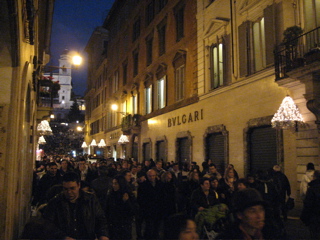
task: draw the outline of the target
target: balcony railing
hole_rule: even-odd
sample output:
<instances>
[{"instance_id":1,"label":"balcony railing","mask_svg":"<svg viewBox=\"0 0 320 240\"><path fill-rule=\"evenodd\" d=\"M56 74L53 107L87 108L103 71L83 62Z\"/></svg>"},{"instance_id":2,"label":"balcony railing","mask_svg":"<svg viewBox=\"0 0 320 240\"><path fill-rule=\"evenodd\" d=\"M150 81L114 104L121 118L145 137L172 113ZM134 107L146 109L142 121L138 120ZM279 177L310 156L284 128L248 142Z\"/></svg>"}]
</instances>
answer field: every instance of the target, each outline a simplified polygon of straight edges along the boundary
<instances>
[{"instance_id":1,"label":"balcony railing","mask_svg":"<svg viewBox=\"0 0 320 240\"><path fill-rule=\"evenodd\" d=\"M314 61L315 60L320 60L319 55L320 57L320 27L301 35L298 37L280 45L275 49L275 68L276 80L288 77L287 73L299 67L301 67Z\"/></svg>"},{"instance_id":2,"label":"balcony railing","mask_svg":"<svg viewBox=\"0 0 320 240\"><path fill-rule=\"evenodd\" d=\"M122 125L121 123L122 130L125 134L126 133L130 134L131 130L136 130L140 129L140 116L139 114L135 114L133 115L129 114L122 118Z\"/></svg>"}]
</instances>

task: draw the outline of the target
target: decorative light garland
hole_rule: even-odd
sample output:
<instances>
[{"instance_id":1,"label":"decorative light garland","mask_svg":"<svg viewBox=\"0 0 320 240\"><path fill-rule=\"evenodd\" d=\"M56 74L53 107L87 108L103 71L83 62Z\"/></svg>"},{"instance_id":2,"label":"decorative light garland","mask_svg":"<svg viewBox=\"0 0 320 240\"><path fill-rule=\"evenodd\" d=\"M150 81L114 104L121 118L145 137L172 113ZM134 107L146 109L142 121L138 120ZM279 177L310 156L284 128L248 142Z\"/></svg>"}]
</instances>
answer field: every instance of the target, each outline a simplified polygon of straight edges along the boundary
<instances>
[{"instance_id":1,"label":"decorative light garland","mask_svg":"<svg viewBox=\"0 0 320 240\"><path fill-rule=\"evenodd\" d=\"M105 143L104 139L101 139L98 145L99 149L100 148L106 147L106 143Z\"/></svg>"},{"instance_id":2,"label":"decorative light garland","mask_svg":"<svg viewBox=\"0 0 320 240\"><path fill-rule=\"evenodd\" d=\"M46 120L42 120L37 126L37 131L38 131L40 135L52 135L52 130L50 126L48 121Z\"/></svg>"},{"instance_id":3,"label":"decorative light garland","mask_svg":"<svg viewBox=\"0 0 320 240\"><path fill-rule=\"evenodd\" d=\"M83 142L81 148L88 148L88 147L86 143L87 142Z\"/></svg>"},{"instance_id":4,"label":"decorative light garland","mask_svg":"<svg viewBox=\"0 0 320 240\"><path fill-rule=\"evenodd\" d=\"M123 144L129 142L128 136L123 134L122 134L119 139L118 142L119 144Z\"/></svg>"},{"instance_id":5,"label":"decorative light garland","mask_svg":"<svg viewBox=\"0 0 320 240\"><path fill-rule=\"evenodd\" d=\"M46 144L46 140L45 140L44 136L40 136L39 141L38 139L38 144Z\"/></svg>"},{"instance_id":6,"label":"decorative light garland","mask_svg":"<svg viewBox=\"0 0 320 240\"><path fill-rule=\"evenodd\" d=\"M97 146L96 140L94 139L93 139L90 145L91 146Z\"/></svg>"},{"instance_id":7,"label":"decorative light garland","mask_svg":"<svg viewBox=\"0 0 320 240\"><path fill-rule=\"evenodd\" d=\"M294 128L299 124L303 123L303 118L293 100L290 96L286 96L283 100L278 110L274 115L274 116L271 121L273 129L274 128L279 128L283 129Z\"/></svg>"}]
</instances>

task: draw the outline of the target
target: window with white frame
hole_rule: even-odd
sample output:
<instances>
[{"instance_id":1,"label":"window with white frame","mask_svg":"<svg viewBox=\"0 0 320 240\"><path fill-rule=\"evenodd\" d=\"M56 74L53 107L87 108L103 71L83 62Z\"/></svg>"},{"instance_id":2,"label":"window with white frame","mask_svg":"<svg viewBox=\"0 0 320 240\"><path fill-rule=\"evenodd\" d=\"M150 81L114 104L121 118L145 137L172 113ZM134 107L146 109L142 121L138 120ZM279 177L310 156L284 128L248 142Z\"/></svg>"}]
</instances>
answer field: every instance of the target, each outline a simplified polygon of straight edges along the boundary
<instances>
[{"instance_id":1,"label":"window with white frame","mask_svg":"<svg viewBox=\"0 0 320 240\"><path fill-rule=\"evenodd\" d=\"M185 80L185 65L183 64L175 69L175 97L176 101L182 100L184 98Z\"/></svg>"},{"instance_id":2,"label":"window with white frame","mask_svg":"<svg viewBox=\"0 0 320 240\"><path fill-rule=\"evenodd\" d=\"M152 85L151 85L145 88L145 114L147 114L151 113L152 109Z\"/></svg>"},{"instance_id":3,"label":"window with white frame","mask_svg":"<svg viewBox=\"0 0 320 240\"><path fill-rule=\"evenodd\" d=\"M133 94L131 98L132 98L132 114L138 114L138 99L137 94Z\"/></svg>"},{"instance_id":4,"label":"window with white frame","mask_svg":"<svg viewBox=\"0 0 320 240\"><path fill-rule=\"evenodd\" d=\"M127 101L124 101L121 105L121 112L124 114L128 113L127 112Z\"/></svg>"},{"instance_id":5,"label":"window with white frame","mask_svg":"<svg viewBox=\"0 0 320 240\"><path fill-rule=\"evenodd\" d=\"M261 18L260 20L254 23L253 24L253 37L254 57L254 65L255 71L258 71L265 68L266 66L266 54L265 35L265 31L264 18Z\"/></svg>"},{"instance_id":6,"label":"window with white frame","mask_svg":"<svg viewBox=\"0 0 320 240\"><path fill-rule=\"evenodd\" d=\"M164 76L158 80L157 83L157 95L158 93L157 101L157 105L158 109L164 108L166 105L166 77Z\"/></svg>"},{"instance_id":7,"label":"window with white frame","mask_svg":"<svg viewBox=\"0 0 320 240\"><path fill-rule=\"evenodd\" d=\"M224 61L223 48L224 48L222 43L218 44L215 44L210 47L210 89L214 89L219 87L223 85L224 79Z\"/></svg>"}]
</instances>

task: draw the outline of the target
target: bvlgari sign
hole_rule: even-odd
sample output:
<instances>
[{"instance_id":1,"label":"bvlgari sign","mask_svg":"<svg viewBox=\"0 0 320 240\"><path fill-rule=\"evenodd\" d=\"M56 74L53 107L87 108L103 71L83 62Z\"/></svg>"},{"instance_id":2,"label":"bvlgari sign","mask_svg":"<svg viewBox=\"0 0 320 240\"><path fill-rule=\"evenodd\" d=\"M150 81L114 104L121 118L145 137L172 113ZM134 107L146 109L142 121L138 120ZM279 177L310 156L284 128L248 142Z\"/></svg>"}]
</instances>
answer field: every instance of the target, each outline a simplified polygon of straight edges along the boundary
<instances>
[{"instance_id":1,"label":"bvlgari sign","mask_svg":"<svg viewBox=\"0 0 320 240\"><path fill-rule=\"evenodd\" d=\"M188 123L190 123L198 121L203 120L203 109L199 110L201 111L196 111L188 113L189 114L184 114L170 118L168 120L168 127L172 127L177 126Z\"/></svg>"}]
</instances>

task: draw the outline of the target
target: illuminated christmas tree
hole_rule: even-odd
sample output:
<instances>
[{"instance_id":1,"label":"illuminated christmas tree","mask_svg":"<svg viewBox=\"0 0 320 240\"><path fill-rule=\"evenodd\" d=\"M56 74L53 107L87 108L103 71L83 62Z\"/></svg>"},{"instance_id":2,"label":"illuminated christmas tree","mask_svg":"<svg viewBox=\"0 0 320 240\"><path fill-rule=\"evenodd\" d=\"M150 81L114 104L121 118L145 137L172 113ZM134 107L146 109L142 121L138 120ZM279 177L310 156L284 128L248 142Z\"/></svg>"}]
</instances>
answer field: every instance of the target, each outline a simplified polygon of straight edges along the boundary
<instances>
[{"instance_id":1,"label":"illuminated christmas tree","mask_svg":"<svg viewBox=\"0 0 320 240\"><path fill-rule=\"evenodd\" d=\"M298 123L299 124L303 123L303 118L293 100L290 96L286 96L283 100L277 112L271 121L272 125L272 127L277 128L287 129L290 128L296 128Z\"/></svg>"}]
</instances>

